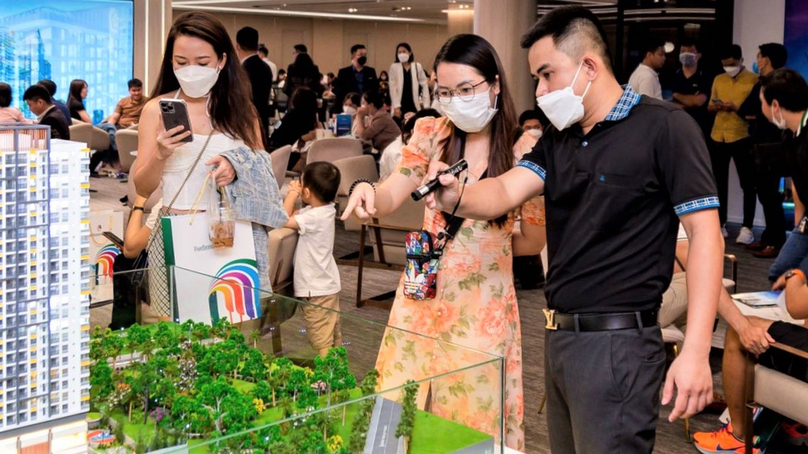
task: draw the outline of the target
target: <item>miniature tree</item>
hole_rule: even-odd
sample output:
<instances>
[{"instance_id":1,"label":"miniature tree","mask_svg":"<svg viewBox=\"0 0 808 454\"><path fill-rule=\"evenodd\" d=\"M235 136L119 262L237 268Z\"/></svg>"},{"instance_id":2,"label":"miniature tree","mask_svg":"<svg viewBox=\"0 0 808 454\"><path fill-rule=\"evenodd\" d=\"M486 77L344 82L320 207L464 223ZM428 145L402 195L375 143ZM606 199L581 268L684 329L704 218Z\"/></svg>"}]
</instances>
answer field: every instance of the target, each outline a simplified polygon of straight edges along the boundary
<instances>
[{"instance_id":1,"label":"miniature tree","mask_svg":"<svg viewBox=\"0 0 808 454\"><path fill-rule=\"evenodd\" d=\"M336 392L335 396L337 402L342 403L347 402L350 398L350 389L343 389ZM342 420L341 424L344 426L346 423L346 413L348 405L342 405Z\"/></svg>"},{"instance_id":2,"label":"miniature tree","mask_svg":"<svg viewBox=\"0 0 808 454\"><path fill-rule=\"evenodd\" d=\"M257 349L257 344L258 342L261 338L261 334L259 330L255 329L250 332L249 336L249 340L251 343L253 347Z\"/></svg>"},{"instance_id":3,"label":"miniature tree","mask_svg":"<svg viewBox=\"0 0 808 454\"><path fill-rule=\"evenodd\" d=\"M264 403L263 399L258 398L254 398L253 397L252 402L254 406L259 416L260 415L265 411L266 407Z\"/></svg>"},{"instance_id":4,"label":"miniature tree","mask_svg":"<svg viewBox=\"0 0 808 454\"><path fill-rule=\"evenodd\" d=\"M203 323L196 323L193 325L192 334L193 338L199 341L211 337L211 327Z\"/></svg>"},{"instance_id":5,"label":"miniature tree","mask_svg":"<svg viewBox=\"0 0 808 454\"><path fill-rule=\"evenodd\" d=\"M251 427L251 423L257 416L257 410L250 397L241 394L237 392L233 392L226 396L223 401L222 412L220 416L222 424L221 428L225 434L231 434L236 433Z\"/></svg>"},{"instance_id":6,"label":"miniature tree","mask_svg":"<svg viewBox=\"0 0 808 454\"><path fill-rule=\"evenodd\" d=\"M404 437L404 442L408 452L409 452L411 438L413 433L416 409L416 396L418 389L418 385L412 380L408 380L403 391L402 409L401 418L396 430L396 438Z\"/></svg>"},{"instance_id":7,"label":"miniature tree","mask_svg":"<svg viewBox=\"0 0 808 454\"><path fill-rule=\"evenodd\" d=\"M126 340L121 336L113 332L111 335L107 337L105 341L107 346L106 349L108 357L112 359L112 366L113 372L117 367L117 360L126 344Z\"/></svg>"},{"instance_id":8,"label":"miniature tree","mask_svg":"<svg viewBox=\"0 0 808 454\"><path fill-rule=\"evenodd\" d=\"M297 407L301 409L305 410L309 408L318 408L318 397L317 393L312 387L307 387L303 388L297 396Z\"/></svg>"},{"instance_id":9,"label":"miniature tree","mask_svg":"<svg viewBox=\"0 0 808 454\"><path fill-rule=\"evenodd\" d=\"M327 441L327 449L329 454L335 453L339 453L342 449L344 444L343 439L338 435L330 437Z\"/></svg>"},{"instance_id":10,"label":"miniature tree","mask_svg":"<svg viewBox=\"0 0 808 454\"><path fill-rule=\"evenodd\" d=\"M250 378L254 381L257 382L266 375L266 368L263 355L258 350L249 350L245 356L243 365L241 371L241 375L244 377Z\"/></svg>"},{"instance_id":11,"label":"miniature tree","mask_svg":"<svg viewBox=\"0 0 808 454\"><path fill-rule=\"evenodd\" d=\"M276 367L275 377L278 384L284 385L280 388L284 391L281 395L291 396L293 392L288 384L294 365L288 358L278 358L274 363Z\"/></svg>"},{"instance_id":12,"label":"miniature tree","mask_svg":"<svg viewBox=\"0 0 808 454\"><path fill-rule=\"evenodd\" d=\"M366 439L369 426L368 408L372 409L372 401L368 399L361 402L359 411L354 417L349 443L349 447L348 451L353 454L360 454L364 452L366 444Z\"/></svg>"},{"instance_id":13,"label":"miniature tree","mask_svg":"<svg viewBox=\"0 0 808 454\"><path fill-rule=\"evenodd\" d=\"M221 342L210 348L212 356L214 376L233 374L234 376L237 371L240 355L237 346L233 341L228 340L228 341Z\"/></svg>"},{"instance_id":14,"label":"miniature tree","mask_svg":"<svg viewBox=\"0 0 808 454\"><path fill-rule=\"evenodd\" d=\"M164 322L160 322L154 335L153 336L157 346L162 349L170 349L175 347L179 344L179 340L177 336L173 331L168 323Z\"/></svg>"},{"instance_id":15,"label":"miniature tree","mask_svg":"<svg viewBox=\"0 0 808 454\"><path fill-rule=\"evenodd\" d=\"M126 345L130 352L130 361L134 360L134 354L145 341L151 337L147 330L138 324L134 324L126 329Z\"/></svg>"},{"instance_id":16,"label":"miniature tree","mask_svg":"<svg viewBox=\"0 0 808 454\"><path fill-rule=\"evenodd\" d=\"M369 396L375 393L377 388L379 373L376 369L371 369L366 375L363 379L360 386L363 396Z\"/></svg>"},{"instance_id":17,"label":"miniature tree","mask_svg":"<svg viewBox=\"0 0 808 454\"><path fill-rule=\"evenodd\" d=\"M222 421L221 417L226 411L223 405L225 398L232 394L237 394L236 389L229 385L223 377L218 379L202 387L199 397L201 403L212 408L214 415L217 432L223 433Z\"/></svg>"},{"instance_id":18,"label":"miniature tree","mask_svg":"<svg viewBox=\"0 0 808 454\"><path fill-rule=\"evenodd\" d=\"M198 400L184 395L179 395L171 408L172 417L170 420L171 427L180 433L187 435L193 433L207 433L213 424L213 417L210 409L201 404Z\"/></svg>"},{"instance_id":19,"label":"miniature tree","mask_svg":"<svg viewBox=\"0 0 808 454\"><path fill-rule=\"evenodd\" d=\"M285 386L292 394L293 398L292 400L296 402L300 392L304 390L309 388L309 381L304 370L300 368L294 368L291 372Z\"/></svg>"},{"instance_id":20,"label":"miniature tree","mask_svg":"<svg viewBox=\"0 0 808 454\"><path fill-rule=\"evenodd\" d=\"M262 400L265 403L269 402L272 397L273 391L269 384L265 381L259 381L253 389L252 388L251 394L254 398Z\"/></svg>"},{"instance_id":21,"label":"miniature tree","mask_svg":"<svg viewBox=\"0 0 808 454\"><path fill-rule=\"evenodd\" d=\"M92 391L94 401L102 402L108 398L115 390L115 386L113 380L113 370L109 365L105 359L99 359L91 369L90 377L91 393Z\"/></svg>"},{"instance_id":22,"label":"miniature tree","mask_svg":"<svg viewBox=\"0 0 808 454\"><path fill-rule=\"evenodd\" d=\"M193 387L198 375L196 360L192 350L187 348L188 343L183 343L183 352L178 362L179 372L177 387L177 391L180 393L189 393Z\"/></svg>"}]
</instances>

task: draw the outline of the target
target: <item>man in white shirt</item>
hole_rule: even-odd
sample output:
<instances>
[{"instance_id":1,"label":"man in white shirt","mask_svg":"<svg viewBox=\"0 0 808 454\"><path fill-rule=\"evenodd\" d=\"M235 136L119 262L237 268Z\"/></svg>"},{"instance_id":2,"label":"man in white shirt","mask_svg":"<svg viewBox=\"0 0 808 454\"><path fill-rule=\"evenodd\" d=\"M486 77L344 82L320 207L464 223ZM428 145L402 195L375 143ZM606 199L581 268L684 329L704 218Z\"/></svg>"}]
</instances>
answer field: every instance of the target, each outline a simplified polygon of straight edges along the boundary
<instances>
[{"instance_id":1,"label":"man in white shirt","mask_svg":"<svg viewBox=\"0 0 808 454\"><path fill-rule=\"evenodd\" d=\"M661 100L662 100L662 92L658 72L664 65L666 59L664 45L666 44L660 39L649 39L643 50L644 54L643 60L631 76L629 80L629 84L636 93Z\"/></svg>"},{"instance_id":2,"label":"man in white shirt","mask_svg":"<svg viewBox=\"0 0 808 454\"><path fill-rule=\"evenodd\" d=\"M272 72L273 77L272 78L272 82L277 82L278 78L278 74L277 65L268 58L268 51L267 47L263 44L261 44L258 49L258 53L261 58L270 68Z\"/></svg>"}]
</instances>

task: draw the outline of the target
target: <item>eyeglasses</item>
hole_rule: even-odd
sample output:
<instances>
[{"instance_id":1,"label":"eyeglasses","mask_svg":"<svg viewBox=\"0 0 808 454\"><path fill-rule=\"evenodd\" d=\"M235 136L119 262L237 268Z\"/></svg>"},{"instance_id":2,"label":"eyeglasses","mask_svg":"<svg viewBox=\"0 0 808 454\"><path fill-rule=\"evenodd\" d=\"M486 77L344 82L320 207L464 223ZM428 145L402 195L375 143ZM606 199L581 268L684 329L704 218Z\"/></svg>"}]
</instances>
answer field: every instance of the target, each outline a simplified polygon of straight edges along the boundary
<instances>
[{"instance_id":1,"label":"eyeglasses","mask_svg":"<svg viewBox=\"0 0 808 454\"><path fill-rule=\"evenodd\" d=\"M476 84L472 84L469 82L465 82L461 84L454 90L442 87L436 89L435 96L439 103L447 106L455 95L465 102L469 102L474 99L475 89L488 81L484 80Z\"/></svg>"}]
</instances>

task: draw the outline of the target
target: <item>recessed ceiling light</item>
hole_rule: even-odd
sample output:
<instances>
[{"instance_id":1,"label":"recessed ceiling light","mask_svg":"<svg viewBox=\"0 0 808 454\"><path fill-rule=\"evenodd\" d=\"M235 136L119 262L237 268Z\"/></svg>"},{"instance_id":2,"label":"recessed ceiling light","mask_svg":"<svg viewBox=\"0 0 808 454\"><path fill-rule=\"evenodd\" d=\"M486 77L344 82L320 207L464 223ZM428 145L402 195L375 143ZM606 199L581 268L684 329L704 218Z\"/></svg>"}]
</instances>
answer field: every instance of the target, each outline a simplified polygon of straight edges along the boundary
<instances>
[{"instance_id":1,"label":"recessed ceiling light","mask_svg":"<svg viewBox=\"0 0 808 454\"><path fill-rule=\"evenodd\" d=\"M350 13L354 13L358 11L356 8L349 8L348 11Z\"/></svg>"}]
</instances>

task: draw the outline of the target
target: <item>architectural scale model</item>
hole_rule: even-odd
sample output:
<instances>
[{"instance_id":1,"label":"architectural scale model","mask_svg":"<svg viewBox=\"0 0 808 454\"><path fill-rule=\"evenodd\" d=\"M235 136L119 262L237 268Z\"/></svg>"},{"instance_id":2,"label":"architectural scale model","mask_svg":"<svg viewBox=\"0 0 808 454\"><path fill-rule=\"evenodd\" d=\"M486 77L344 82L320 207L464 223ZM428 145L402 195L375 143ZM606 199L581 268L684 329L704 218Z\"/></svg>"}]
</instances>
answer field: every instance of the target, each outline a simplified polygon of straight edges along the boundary
<instances>
[{"instance_id":1,"label":"architectural scale model","mask_svg":"<svg viewBox=\"0 0 808 454\"><path fill-rule=\"evenodd\" d=\"M87 451L85 415L89 408L89 322L88 275L89 153L80 143L50 139L49 127L13 124L0 126L0 453L40 452L59 453L82 453Z\"/></svg>"}]
</instances>

